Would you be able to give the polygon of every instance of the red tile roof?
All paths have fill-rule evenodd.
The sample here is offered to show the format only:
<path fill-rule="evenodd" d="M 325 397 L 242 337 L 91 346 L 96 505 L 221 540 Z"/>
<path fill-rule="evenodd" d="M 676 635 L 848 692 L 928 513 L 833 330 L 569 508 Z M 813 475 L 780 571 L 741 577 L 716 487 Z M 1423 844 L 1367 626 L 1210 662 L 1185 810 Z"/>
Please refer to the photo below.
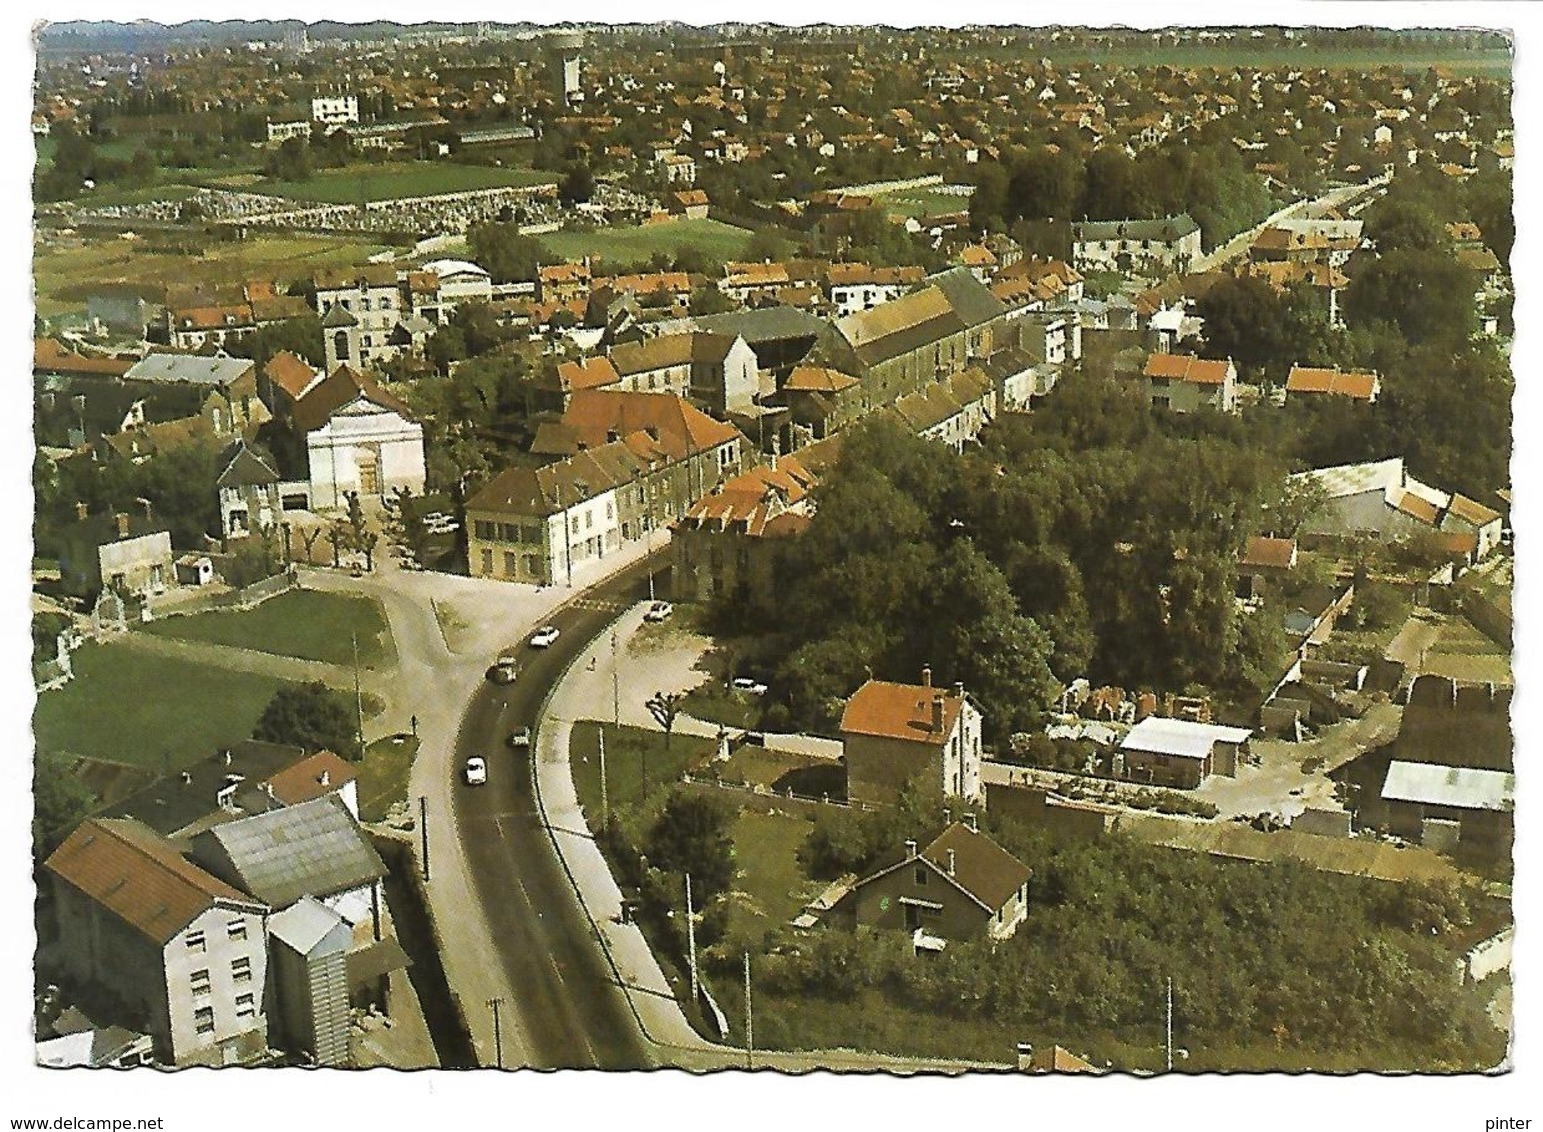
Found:
<path fill-rule="evenodd" d="M 569 392 L 584 389 L 602 388 L 619 383 L 622 378 L 609 358 L 601 355 L 580 361 L 568 361 L 558 364 L 557 375 L 562 391 Z"/>
<path fill-rule="evenodd" d="M 1322 393 L 1346 396 L 1357 400 L 1370 401 L 1376 397 L 1380 383 L 1375 373 L 1343 373 L 1334 369 L 1293 366 L 1288 376 L 1286 387 L 1287 393 Z"/>
<path fill-rule="evenodd" d="M 1230 360 L 1212 360 L 1184 355 L 1158 354 L 1148 357 L 1144 375 L 1149 378 L 1160 378 L 1177 379 L 1199 384 L 1224 384 L 1231 366 Z"/>
<path fill-rule="evenodd" d="M 1293 565 L 1297 547 L 1294 539 L 1284 539 L 1259 536 L 1254 536 L 1249 538 L 1239 559 L 1239 565 L 1279 569 L 1289 569 Z"/>
<path fill-rule="evenodd" d="M 265 366 L 264 371 L 271 382 L 286 393 L 292 401 L 298 400 L 319 377 L 319 373 L 298 356 L 288 351 L 281 351 L 273 356 Z"/>
<path fill-rule="evenodd" d="M 261 904 L 183 858 L 171 844 L 137 821 L 126 819 L 91 819 L 80 825 L 48 859 L 45 867 L 157 944 L 164 945 L 207 910 L 223 902 L 254 909 Z"/>
<path fill-rule="evenodd" d="M 673 459 L 681 459 L 726 443 L 740 437 L 738 430 L 703 413 L 678 396 L 667 394 L 594 389 L 575 391 L 561 422 L 585 447 L 597 447 L 608 442 L 613 434 L 623 437 L 642 431 L 657 435 L 659 443 Z"/>
<path fill-rule="evenodd" d="M 266 780 L 265 785 L 271 787 L 274 797 L 286 805 L 297 805 L 336 791 L 357 778 L 357 773 L 352 765 L 333 752 L 323 750 L 279 772 Z"/>
<path fill-rule="evenodd" d="M 134 365 L 132 361 L 113 358 L 94 357 L 71 352 L 54 339 L 43 338 L 34 340 L 34 369 L 65 374 L 77 374 L 114 377 L 121 377 Z"/>
<path fill-rule="evenodd" d="M 962 698 L 948 694 L 943 688 L 916 686 L 869 679 L 849 700 L 842 716 L 840 730 L 844 733 L 890 738 L 941 747 L 951 732 L 961 713 Z M 941 699 L 943 708 L 941 728 L 934 728 L 934 699 Z"/>

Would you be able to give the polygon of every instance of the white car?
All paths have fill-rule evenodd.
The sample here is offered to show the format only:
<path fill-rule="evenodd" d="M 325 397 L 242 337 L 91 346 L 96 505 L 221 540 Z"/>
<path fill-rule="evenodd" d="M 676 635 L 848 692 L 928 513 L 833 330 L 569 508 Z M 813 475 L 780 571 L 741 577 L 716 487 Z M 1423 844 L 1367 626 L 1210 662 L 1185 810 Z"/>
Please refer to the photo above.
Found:
<path fill-rule="evenodd" d="M 531 730 L 528 726 L 510 732 L 509 745 L 516 749 L 528 749 L 531 744 Z"/>
<path fill-rule="evenodd" d="M 489 678 L 492 682 L 500 684 L 508 684 L 514 682 L 518 673 L 518 665 L 517 658 L 508 654 L 498 656 L 494 666 L 489 671 Z"/>
<path fill-rule="evenodd" d="M 558 638 L 561 632 L 554 626 L 544 626 L 536 631 L 531 637 L 529 642 L 532 647 L 539 648 L 549 648 Z"/>
<path fill-rule="evenodd" d="M 484 785 L 487 781 L 487 770 L 486 763 L 483 758 L 475 756 L 467 759 L 464 772 L 466 783 L 470 785 Z"/>
<path fill-rule="evenodd" d="M 768 690 L 768 686 L 752 678 L 742 677 L 733 680 L 731 685 L 734 690 L 748 693 L 757 696 L 765 695 Z"/>
<path fill-rule="evenodd" d="M 657 601 L 652 603 L 644 615 L 644 621 L 652 623 L 661 623 L 670 617 L 674 610 L 670 603 L 662 601 Z"/>

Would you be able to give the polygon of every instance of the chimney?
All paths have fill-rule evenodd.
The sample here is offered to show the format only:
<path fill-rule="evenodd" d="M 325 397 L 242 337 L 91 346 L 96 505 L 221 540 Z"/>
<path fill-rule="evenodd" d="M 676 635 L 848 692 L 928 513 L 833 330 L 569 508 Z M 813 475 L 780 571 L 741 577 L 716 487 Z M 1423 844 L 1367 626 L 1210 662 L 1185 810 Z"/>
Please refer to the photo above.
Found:
<path fill-rule="evenodd" d="M 952 691 L 953 698 L 963 698 L 964 694 L 964 686 L 963 682 L 955 682 Z"/>
<path fill-rule="evenodd" d="M 933 697 L 932 706 L 932 731 L 941 732 L 943 728 L 944 710 L 944 701 L 940 692 Z"/>
<path fill-rule="evenodd" d="M 129 514 L 120 512 L 115 514 L 115 520 L 118 539 L 126 539 L 129 535 Z"/>
<path fill-rule="evenodd" d="M 905 841 L 906 855 L 908 860 L 916 858 L 917 852 L 917 842 L 913 839 L 909 839 Z"/>
<path fill-rule="evenodd" d="M 319 778 L 319 784 L 324 787 L 330 786 L 330 771 L 325 769 L 324 769 Z"/>
<path fill-rule="evenodd" d="M 943 821 L 945 827 L 951 823 L 952 817 L 952 812 L 950 807 L 944 807 L 942 811 Z"/>
<path fill-rule="evenodd" d="M 948 873 L 950 877 L 955 876 L 956 868 L 956 857 L 955 850 L 951 849 L 947 850 L 948 864 Z"/>
<path fill-rule="evenodd" d="M 922 687 L 932 687 L 932 674 L 930 666 L 924 666 L 922 670 Z"/>
<path fill-rule="evenodd" d="M 977 815 L 972 812 L 966 812 L 964 819 L 966 825 L 972 833 L 979 833 Z"/>
<path fill-rule="evenodd" d="M 76 506 L 77 519 L 83 521 L 87 519 L 89 512 L 87 504 L 82 501 L 77 501 Z"/>

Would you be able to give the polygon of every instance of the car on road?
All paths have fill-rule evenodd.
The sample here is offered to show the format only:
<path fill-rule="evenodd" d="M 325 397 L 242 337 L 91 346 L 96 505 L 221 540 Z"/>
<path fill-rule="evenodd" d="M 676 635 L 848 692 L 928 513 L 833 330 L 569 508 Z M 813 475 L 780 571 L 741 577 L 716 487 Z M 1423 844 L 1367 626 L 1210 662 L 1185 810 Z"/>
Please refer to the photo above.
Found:
<path fill-rule="evenodd" d="M 554 626 L 544 626 L 536 631 L 530 638 L 529 643 L 532 647 L 541 648 L 550 647 L 558 638 L 561 632 Z"/>
<path fill-rule="evenodd" d="M 768 690 L 768 685 L 749 677 L 740 677 L 733 680 L 731 686 L 734 690 L 757 696 L 765 695 Z"/>
<path fill-rule="evenodd" d="M 485 760 L 480 757 L 474 756 L 467 759 L 464 771 L 465 780 L 468 785 L 484 785 L 487 781 L 487 769 Z"/>
<path fill-rule="evenodd" d="M 517 658 L 510 654 L 502 654 L 497 659 L 495 663 L 488 671 L 488 677 L 493 683 L 506 684 L 514 682 L 518 673 L 518 665 Z"/>
<path fill-rule="evenodd" d="M 510 733 L 508 740 L 510 747 L 518 749 L 528 749 L 531 745 L 532 736 L 531 728 L 527 726 L 515 730 Z"/>
<path fill-rule="evenodd" d="M 668 619 L 673 613 L 673 607 L 670 603 L 662 601 L 654 601 L 644 615 L 644 621 L 652 623 L 660 623 Z"/>

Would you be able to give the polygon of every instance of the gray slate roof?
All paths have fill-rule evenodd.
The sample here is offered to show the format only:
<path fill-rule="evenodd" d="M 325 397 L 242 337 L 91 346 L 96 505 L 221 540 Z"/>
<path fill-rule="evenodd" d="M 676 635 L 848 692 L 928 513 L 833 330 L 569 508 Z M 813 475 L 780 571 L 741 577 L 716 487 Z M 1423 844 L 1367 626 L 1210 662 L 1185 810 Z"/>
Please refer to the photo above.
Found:
<path fill-rule="evenodd" d="M 743 337 L 749 345 L 760 342 L 818 336 L 829 329 L 830 324 L 823 319 L 795 308 L 776 306 L 693 318 L 692 322 L 697 329 L 725 335 Z"/>
<path fill-rule="evenodd" d="M 1073 224 L 1073 239 L 1077 241 L 1134 240 L 1143 239 L 1169 243 L 1198 230 L 1198 224 L 1185 212 L 1177 216 L 1154 220 L 1131 220 L 1087 221 Z"/>
<path fill-rule="evenodd" d="M 1007 309 L 1004 303 L 999 299 L 965 267 L 955 267 L 928 277 L 926 282 L 940 289 L 959 318 L 967 328 L 973 328 L 1005 315 Z"/>
<path fill-rule="evenodd" d="M 124 376 L 124 381 L 141 381 L 183 383 L 223 388 L 233 383 L 255 366 L 251 359 L 233 357 L 151 353 L 128 370 Z"/>
<path fill-rule="evenodd" d="M 281 478 L 276 470 L 266 461 L 243 442 L 240 442 L 231 453 L 225 468 L 216 480 L 216 486 L 220 488 L 252 485 L 264 486 L 279 483 Z"/>
<path fill-rule="evenodd" d="M 193 838 L 192 854 L 207 870 L 274 907 L 285 908 L 305 895 L 324 897 L 368 885 L 386 875 L 385 866 L 340 799 L 331 794 L 302 804 L 222 824 Z"/>

